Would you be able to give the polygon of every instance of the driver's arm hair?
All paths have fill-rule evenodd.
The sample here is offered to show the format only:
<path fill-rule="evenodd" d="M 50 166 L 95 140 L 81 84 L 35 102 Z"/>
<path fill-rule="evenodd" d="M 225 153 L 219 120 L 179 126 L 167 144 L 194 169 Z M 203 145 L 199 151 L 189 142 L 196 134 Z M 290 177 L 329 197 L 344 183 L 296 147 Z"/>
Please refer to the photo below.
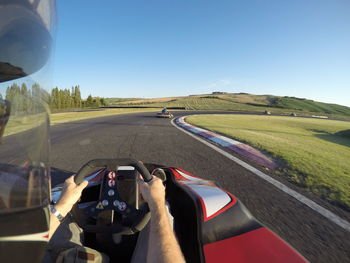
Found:
<path fill-rule="evenodd" d="M 165 204 L 157 204 L 157 205 L 150 207 L 151 212 L 150 229 L 149 244 L 149 248 L 147 256 L 147 262 L 162 262 L 166 263 L 171 262 L 185 262 L 184 258 L 177 240 L 169 222 L 168 212 L 167 212 Z"/>

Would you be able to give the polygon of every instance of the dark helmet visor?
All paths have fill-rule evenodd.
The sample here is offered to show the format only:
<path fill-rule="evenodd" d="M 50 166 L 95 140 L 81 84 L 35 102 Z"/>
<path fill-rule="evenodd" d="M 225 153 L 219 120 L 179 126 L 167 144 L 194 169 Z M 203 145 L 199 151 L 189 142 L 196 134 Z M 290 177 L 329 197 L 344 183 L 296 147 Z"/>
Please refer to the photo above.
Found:
<path fill-rule="evenodd" d="M 33 1 L 29 0 L 14 0 L 8 1 L 4 0 L 0 0 L 0 82 L 11 80 L 26 76 L 35 72 L 42 68 L 46 63 L 50 55 L 52 44 L 52 37 L 51 35 L 55 19 L 54 2 L 46 0 Z"/>
<path fill-rule="evenodd" d="M 50 87 L 46 80 L 46 66 L 50 56 L 53 40 L 53 31 L 55 23 L 55 0 L 0 0 L 0 213 L 5 213 L 47 205 L 50 199 L 49 188 L 49 124 L 48 91 Z"/>

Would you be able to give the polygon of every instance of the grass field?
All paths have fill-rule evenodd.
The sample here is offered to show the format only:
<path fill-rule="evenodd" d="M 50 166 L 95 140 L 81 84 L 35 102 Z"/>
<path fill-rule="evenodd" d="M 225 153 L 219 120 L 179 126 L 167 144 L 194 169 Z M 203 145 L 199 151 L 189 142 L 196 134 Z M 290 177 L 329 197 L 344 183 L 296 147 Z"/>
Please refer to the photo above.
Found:
<path fill-rule="evenodd" d="M 51 124 L 53 125 L 61 123 L 67 122 L 84 119 L 93 118 L 112 115 L 121 114 L 140 112 L 159 111 L 159 109 L 155 108 L 140 109 L 136 108 L 120 108 L 115 109 L 99 109 L 86 111 L 72 112 L 68 112 L 51 114 L 50 119 L 51 117 Z"/>
<path fill-rule="evenodd" d="M 277 99 L 273 99 L 271 104 L 277 107 L 293 109 L 297 110 L 315 112 L 329 114 L 333 114 L 350 115 L 350 108 L 345 106 L 334 104 L 325 103 L 308 100 L 304 99 L 300 99 L 288 97 L 277 97 Z"/>
<path fill-rule="evenodd" d="M 105 100 L 108 104 L 123 103 L 136 100 L 139 98 L 106 98 Z"/>
<path fill-rule="evenodd" d="M 306 187 L 314 193 L 321 197 L 346 209 L 350 209 L 350 122 L 329 120 L 323 120 L 307 118 L 271 116 L 233 115 L 200 115 L 187 118 L 189 123 L 214 131 L 225 134 L 269 153 L 281 163 L 281 168 L 275 172 L 281 176 L 287 176 L 288 179 L 301 186 Z"/>
<path fill-rule="evenodd" d="M 293 112 L 299 115 L 326 115 L 331 118 L 350 120 L 350 107 L 333 104 L 318 102 L 301 98 L 289 97 L 284 97 L 269 95 L 257 95 L 242 93 L 229 93 L 231 94 L 198 95 L 179 97 L 153 98 L 151 99 L 123 99 L 119 102 L 118 99 L 106 99 L 110 102 L 110 106 L 138 106 L 161 107 L 181 107 L 190 110 L 216 110 L 227 111 L 264 112 L 266 109 L 274 114 L 281 114 L 288 115 Z"/>
<path fill-rule="evenodd" d="M 159 111 L 159 109 L 153 108 L 142 109 L 132 108 L 124 108 L 120 109 L 94 109 L 82 111 L 72 112 L 55 113 L 50 115 L 51 125 L 59 124 L 61 123 L 79 120 L 119 114 L 134 113 L 134 112 Z M 10 135 L 16 133 L 21 132 L 34 127 L 39 124 L 44 120 L 45 116 L 44 114 L 38 114 L 36 115 L 31 115 L 20 117 L 15 116 L 11 117 L 6 127 L 4 135 Z"/>
<path fill-rule="evenodd" d="M 4 136 L 5 136 L 21 132 L 26 130 L 31 129 L 42 124 L 44 122 L 47 115 L 43 114 L 34 114 L 36 115 L 20 116 L 11 116 L 7 124 L 5 129 Z"/>

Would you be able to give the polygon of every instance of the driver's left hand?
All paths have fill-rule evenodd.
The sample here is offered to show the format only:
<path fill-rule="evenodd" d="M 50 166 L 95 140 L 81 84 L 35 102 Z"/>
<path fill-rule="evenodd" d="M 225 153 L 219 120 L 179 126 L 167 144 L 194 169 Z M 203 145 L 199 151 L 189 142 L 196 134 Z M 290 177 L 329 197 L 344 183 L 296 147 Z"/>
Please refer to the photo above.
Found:
<path fill-rule="evenodd" d="M 61 196 L 55 207 L 63 216 L 65 216 L 69 213 L 76 202 L 80 199 L 83 189 L 88 185 L 88 181 L 83 181 L 81 184 L 77 185 L 74 181 L 74 176 L 72 176 L 67 179 L 66 179 L 62 192 Z"/>

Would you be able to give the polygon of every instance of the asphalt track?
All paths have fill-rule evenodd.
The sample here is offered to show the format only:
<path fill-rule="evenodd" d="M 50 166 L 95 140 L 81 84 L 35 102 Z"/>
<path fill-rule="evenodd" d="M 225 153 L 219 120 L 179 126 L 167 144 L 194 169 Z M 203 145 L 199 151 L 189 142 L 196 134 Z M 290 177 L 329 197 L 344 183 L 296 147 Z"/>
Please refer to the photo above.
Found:
<path fill-rule="evenodd" d="M 51 162 L 53 167 L 75 172 L 87 161 L 98 158 L 131 157 L 147 162 L 171 166 L 177 166 L 195 175 L 218 182 L 226 189 L 234 194 L 244 203 L 255 217 L 292 245 L 311 262 L 350 262 L 350 233 L 341 228 L 293 198 L 264 181 L 242 167 L 188 135 L 175 128 L 168 119 L 155 118 L 154 113 L 137 113 L 133 114 L 118 115 L 65 123 L 51 127 Z M 343 218 L 349 220 L 349 213 L 333 207 L 302 190 L 282 180 L 286 185 L 297 190 Z M 175 112 L 175 117 L 189 114 L 189 112 Z M 191 112 L 194 114 L 211 112 Z"/>

